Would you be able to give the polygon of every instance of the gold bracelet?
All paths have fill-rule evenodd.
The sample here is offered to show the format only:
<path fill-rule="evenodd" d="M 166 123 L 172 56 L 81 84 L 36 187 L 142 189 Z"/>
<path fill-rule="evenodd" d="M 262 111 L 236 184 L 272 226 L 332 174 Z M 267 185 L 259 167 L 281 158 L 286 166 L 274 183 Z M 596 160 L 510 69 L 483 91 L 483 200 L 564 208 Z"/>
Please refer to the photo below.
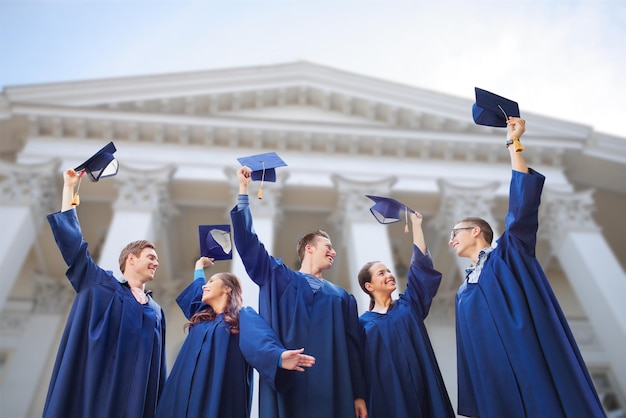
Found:
<path fill-rule="evenodd" d="M 524 150 L 524 146 L 520 142 L 518 137 L 511 137 L 511 139 L 507 140 L 506 145 L 507 149 L 511 144 L 515 144 L 514 145 L 515 152 L 521 152 Z"/>

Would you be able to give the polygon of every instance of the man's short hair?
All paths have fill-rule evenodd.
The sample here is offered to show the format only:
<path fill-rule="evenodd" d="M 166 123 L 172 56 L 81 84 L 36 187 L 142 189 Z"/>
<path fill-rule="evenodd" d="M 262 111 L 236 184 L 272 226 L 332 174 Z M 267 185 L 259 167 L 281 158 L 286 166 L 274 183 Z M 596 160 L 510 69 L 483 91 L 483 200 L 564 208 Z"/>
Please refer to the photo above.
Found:
<path fill-rule="evenodd" d="M 321 230 L 310 232 L 306 234 L 298 241 L 297 246 L 297 252 L 300 262 L 302 262 L 304 257 L 306 246 L 312 244 L 320 237 L 326 238 L 330 240 L 329 235 L 325 231 Z"/>
<path fill-rule="evenodd" d="M 466 217 L 457 223 L 464 222 L 471 223 L 477 226 L 481 229 L 481 233 L 486 242 L 491 245 L 493 238 L 493 231 L 491 227 L 488 222 L 481 218 L 475 217 Z"/>
<path fill-rule="evenodd" d="M 120 271 L 123 273 L 125 272 L 126 261 L 129 255 L 132 254 L 139 257 L 144 248 L 150 248 L 156 250 L 154 244 L 149 241 L 145 240 L 139 240 L 130 243 L 125 246 L 120 253 L 119 262 Z"/>

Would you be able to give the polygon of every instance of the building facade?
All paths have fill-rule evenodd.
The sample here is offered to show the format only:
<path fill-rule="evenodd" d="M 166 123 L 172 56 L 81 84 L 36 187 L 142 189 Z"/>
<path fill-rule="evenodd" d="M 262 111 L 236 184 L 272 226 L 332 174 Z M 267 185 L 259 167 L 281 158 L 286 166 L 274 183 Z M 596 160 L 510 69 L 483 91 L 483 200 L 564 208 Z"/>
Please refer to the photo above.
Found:
<path fill-rule="evenodd" d="M 121 248 L 135 238 L 155 241 L 161 265 L 150 288 L 167 315 L 167 358 L 171 367 L 184 338 L 185 319 L 174 302 L 177 295 L 192 279 L 194 262 L 199 256 L 198 225 L 230 223 L 229 212 L 236 202 L 238 157 L 275 150 L 289 166 L 279 169 L 276 183 L 265 183 L 263 200 L 250 193 L 256 231 L 272 254 L 297 269 L 296 240 L 310 230 L 327 230 L 339 255 L 325 277 L 355 294 L 362 312 L 369 301 L 357 284 L 356 274 L 363 263 L 376 259 L 393 266 L 403 290 L 412 244 L 403 224 L 379 225 L 370 214 L 368 194 L 391 196 L 423 213 L 427 245 L 444 279 L 426 323 L 453 405 L 457 395 L 454 314 L 454 298 L 468 260 L 457 258 L 447 245 L 450 229 L 463 215 L 481 216 L 493 224 L 497 236 L 504 226 L 510 176 L 510 163 L 503 130 L 475 125 L 470 114 L 473 101 L 305 62 L 284 64 L 175 74 L 5 87 L 0 96 L 1 271 L 0 282 L 0 409 L 4 418 L 40 417 L 54 360 L 73 296 L 63 262 L 46 221 L 46 214 L 59 211 L 63 169 L 76 166 L 111 140 L 116 144 L 119 175 L 96 183 L 82 182 L 78 215 L 93 258 L 119 276 L 117 261 Z M 540 216 L 538 256 L 566 315 L 610 417 L 623 417 L 626 403 L 626 308 L 621 296 L 626 295 L 626 230 L 621 215 L 626 204 L 626 139 L 596 133 L 592 127 L 523 112 L 526 121 L 525 156 L 530 166 L 547 176 Z M 258 294 L 236 253 L 233 260 L 216 262 L 213 271 L 232 271 L 243 280 L 245 304 L 256 307 Z"/>

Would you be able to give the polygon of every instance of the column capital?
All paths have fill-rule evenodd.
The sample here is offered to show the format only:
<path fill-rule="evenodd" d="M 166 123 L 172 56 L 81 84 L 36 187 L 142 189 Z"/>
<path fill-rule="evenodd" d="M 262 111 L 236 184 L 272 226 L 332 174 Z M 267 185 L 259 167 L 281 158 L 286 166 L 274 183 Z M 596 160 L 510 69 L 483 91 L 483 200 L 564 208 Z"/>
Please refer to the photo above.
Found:
<path fill-rule="evenodd" d="M 563 241 L 565 234 L 572 231 L 599 232 L 600 228 L 593 219 L 592 213 L 595 209 L 595 204 L 592 196 L 594 191 L 592 189 L 579 192 L 567 192 L 546 188 L 544 191 L 540 208 L 541 225 L 538 232 L 538 238 L 545 239 L 549 242 L 554 254 Z"/>
<path fill-rule="evenodd" d="M 75 294 L 72 288 L 65 279 L 63 280 L 45 275 L 39 272 L 34 272 L 35 293 L 34 302 L 34 313 L 41 314 L 64 314 L 67 310 Z"/>
<path fill-rule="evenodd" d="M 397 177 L 392 176 L 370 181 L 360 181 L 347 178 L 336 174 L 332 174 L 331 178 L 338 192 L 338 199 L 337 206 L 331 216 L 331 221 L 337 224 L 340 230 L 344 220 L 349 219 L 352 221 L 364 221 L 371 220 L 369 209 L 374 203 L 365 196 L 366 194 L 377 195 L 388 195 L 394 185 L 397 181 Z"/>
<path fill-rule="evenodd" d="M 483 218 L 492 225 L 494 225 L 493 215 L 491 210 L 495 200 L 495 191 L 499 188 L 500 182 L 489 182 L 476 186 L 471 186 L 456 184 L 439 178 L 438 184 L 441 194 L 441 201 L 439 211 L 435 217 L 433 224 L 437 229 L 442 230 L 452 227 L 458 220 L 468 216 L 473 216 Z"/>
<path fill-rule="evenodd" d="M 174 172 L 176 168 L 173 164 L 161 168 L 145 170 L 137 169 L 124 166 L 116 177 L 116 186 L 119 190 L 119 195 L 113 207 L 116 210 L 153 212 L 157 217 L 155 224 L 164 223 L 171 217 L 177 215 L 177 210 L 172 204 L 170 198 L 169 186 Z"/>
<path fill-rule="evenodd" d="M 43 219 L 46 214 L 54 211 L 54 203 L 57 199 L 58 195 L 55 185 L 58 171 L 60 163 L 60 159 L 53 159 L 44 163 L 32 164 L 19 164 L 0 160 L 0 202 L 4 205 L 10 205 L 29 206 L 33 211 L 34 219 Z"/>

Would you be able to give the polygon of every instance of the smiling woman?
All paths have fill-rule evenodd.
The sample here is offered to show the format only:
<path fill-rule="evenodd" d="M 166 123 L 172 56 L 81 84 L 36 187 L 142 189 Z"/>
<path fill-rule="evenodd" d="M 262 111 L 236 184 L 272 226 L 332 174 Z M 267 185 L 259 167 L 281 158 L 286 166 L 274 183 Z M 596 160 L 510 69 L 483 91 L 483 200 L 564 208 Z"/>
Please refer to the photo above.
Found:
<path fill-rule="evenodd" d="M 422 214 L 406 211 L 412 222 L 413 244 L 413 255 L 409 272 L 407 289 L 398 300 L 392 300 L 392 293 L 396 288 L 396 278 L 382 262 L 367 262 L 358 273 L 359 286 L 370 296 L 369 310 L 360 316 L 360 323 L 364 331 L 364 341 L 365 373 L 368 397 L 368 413 L 373 417 L 392 416 L 415 417 L 455 417 L 423 320 L 428 314 L 431 302 L 439 287 L 442 274 L 435 270 L 425 244 L 422 228 Z M 399 382 L 389 386 L 388 382 Z"/>

